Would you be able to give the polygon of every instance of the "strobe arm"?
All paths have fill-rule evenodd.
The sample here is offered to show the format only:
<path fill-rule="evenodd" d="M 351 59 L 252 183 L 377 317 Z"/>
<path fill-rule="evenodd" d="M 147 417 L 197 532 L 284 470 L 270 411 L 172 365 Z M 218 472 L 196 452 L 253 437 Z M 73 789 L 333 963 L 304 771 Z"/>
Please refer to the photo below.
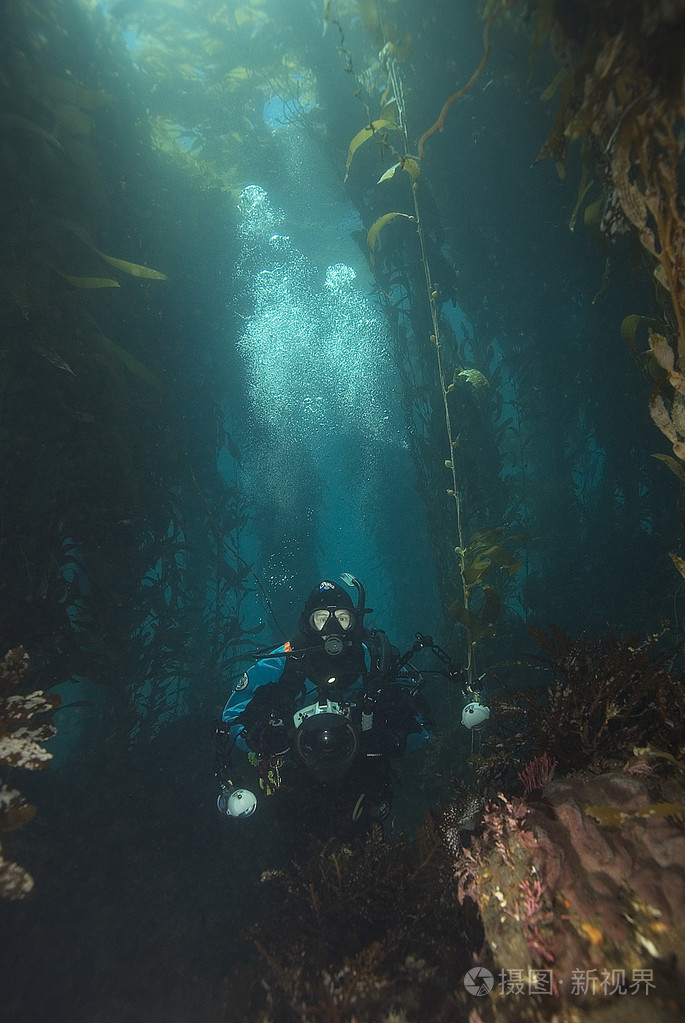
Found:
<path fill-rule="evenodd" d="M 399 667 L 406 665 L 413 655 L 422 649 L 429 649 L 441 661 L 444 666 L 440 674 L 459 685 L 466 702 L 462 712 L 461 722 L 468 730 L 477 731 L 484 727 L 490 717 L 491 712 L 480 693 L 474 690 L 468 681 L 467 673 L 461 665 L 456 664 L 444 650 L 435 643 L 432 636 L 416 633 L 416 638 L 411 650 L 400 658 Z"/>

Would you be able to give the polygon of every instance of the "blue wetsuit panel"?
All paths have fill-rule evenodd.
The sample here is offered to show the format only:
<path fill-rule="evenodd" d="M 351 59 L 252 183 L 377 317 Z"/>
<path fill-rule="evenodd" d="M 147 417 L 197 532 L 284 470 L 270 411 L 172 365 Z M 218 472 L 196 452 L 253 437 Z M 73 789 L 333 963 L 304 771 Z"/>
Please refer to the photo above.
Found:
<path fill-rule="evenodd" d="M 232 726 L 230 731 L 238 748 L 246 752 L 249 748 L 242 737 L 242 725 L 234 724 L 250 702 L 257 689 L 266 684 L 278 682 L 284 672 L 287 656 L 284 644 L 277 648 L 261 659 L 239 678 L 223 710 L 222 720 Z M 405 752 L 410 754 L 420 748 L 430 738 L 431 732 L 421 717 L 417 715 L 417 720 L 422 730 L 408 736 Z M 306 678 L 304 693 L 300 695 L 296 702 L 296 709 L 302 709 L 316 698 L 316 687 L 312 681 Z M 363 682 L 361 674 L 340 696 L 343 701 L 361 688 Z M 371 670 L 371 656 L 367 647 L 363 643 L 366 669 Z"/>

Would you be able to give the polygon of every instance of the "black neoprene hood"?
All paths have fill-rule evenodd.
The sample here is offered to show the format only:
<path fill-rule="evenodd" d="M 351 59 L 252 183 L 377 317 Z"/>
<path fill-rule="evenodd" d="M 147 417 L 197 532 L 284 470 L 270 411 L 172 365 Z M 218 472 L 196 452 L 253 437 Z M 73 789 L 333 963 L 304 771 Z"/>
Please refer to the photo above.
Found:
<path fill-rule="evenodd" d="M 349 593 L 338 584 L 327 581 L 323 581 L 311 591 L 305 604 L 304 612 L 307 616 L 317 609 L 330 608 L 344 608 L 354 611 L 354 603 Z"/>

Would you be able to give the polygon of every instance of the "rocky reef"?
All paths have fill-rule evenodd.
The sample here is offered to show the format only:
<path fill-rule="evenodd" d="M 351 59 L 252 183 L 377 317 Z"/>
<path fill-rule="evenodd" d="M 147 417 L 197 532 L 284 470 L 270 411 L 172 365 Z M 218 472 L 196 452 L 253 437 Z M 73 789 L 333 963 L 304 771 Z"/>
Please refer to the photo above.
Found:
<path fill-rule="evenodd" d="M 547 783 L 542 790 L 531 790 L 522 798 L 501 795 L 487 805 L 481 833 L 463 848 L 458 829 L 450 830 L 448 810 L 445 838 L 451 847 L 460 899 L 476 901 L 485 932 L 486 948 L 475 958 L 490 970 L 494 983 L 483 1019 L 586 1019 L 595 1011 L 605 1019 L 614 1018 L 682 1019 L 685 982 L 685 833 L 682 815 L 685 810 L 684 765 L 665 758 L 658 750 L 640 749 L 621 769 L 601 774 L 583 771 Z"/>
<path fill-rule="evenodd" d="M 403 837 L 386 841 L 375 831 L 361 850 L 321 846 L 290 871 L 270 872 L 263 880 L 279 889 L 275 912 L 251 934 L 262 965 L 247 978 L 242 967 L 230 977 L 231 1005 L 226 1017 L 235 1020 L 238 1001 L 244 1020 L 389 1021 L 487 1021 L 681 1020 L 685 1010 L 685 761 L 682 755 L 683 676 L 673 670 L 673 651 L 657 650 L 657 638 L 618 640 L 612 633 L 595 641 L 584 636 L 574 642 L 558 631 L 542 640 L 551 681 L 532 690 L 506 694 L 494 702 L 495 722 L 469 784 L 455 783 L 454 798 L 427 816 L 413 843 Z"/>
<path fill-rule="evenodd" d="M 60 704 L 59 696 L 39 690 L 24 694 L 17 692 L 27 675 L 29 668 L 29 656 L 21 646 L 9 651 L 0 663 L 0 765 L 9 769 L 37 770 L 45 766 L 53 756 L 41 744 L 55 734 L 56 728 L 45 716 Z M 36 807 L 28 803 L 20 791 L 0 779 L 0 832 L 12 831 L 27 824 L 35 815 Z M 33 891 L 34 881 L 30 874 L 18 864 L 5 858 L 0 847 L 0 896 L 12 900 L 26 898 Z"/>

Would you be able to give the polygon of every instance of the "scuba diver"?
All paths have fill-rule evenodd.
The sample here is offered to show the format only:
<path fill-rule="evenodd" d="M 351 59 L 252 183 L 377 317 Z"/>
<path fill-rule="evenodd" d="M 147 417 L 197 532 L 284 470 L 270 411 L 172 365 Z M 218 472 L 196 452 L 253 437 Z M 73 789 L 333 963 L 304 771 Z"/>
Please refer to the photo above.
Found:
<path fill-rule="evenodd" d="M 296 637 L 266 654 L 237 681 L 224 709 L 220 729 L 228 754 L 233 745 L 247 752 L 251 763 L 257 768 L 261 793 L 275 796 L 280 827 L 290 851 L 304 852 L 311 837 L 349 841 L 366 833 L 373 822 L 381 822 L 389 813 L 392 797 L 391 760 L 422 747 L 431 735 L 428 708 L 419 691 L 423 679 L 406 666 L 382 629 L 365 629 L 364 619 L 372 610 L 366 607 L 364 586 L 347 572 L 341 580 L 357 590 L 357 605 L 343 586 L 324 580 L 307 597 Z M 222 788 L 218 808 L 229 817 L 249 817 L 256 809 L 256 797 L 246 789 L 236 789 L 228 779 L 227 755 L 222 756 L 217 774 Z"/>
<path fill-rule="evenodd" d="M 382 822 L 390 810 L 392 798 L 392 760 L 423 747 L 431 737 L 430 713 L 422 692 L 424 676 L 409 663 L 413 655 L 426 646 L 444 663 L 440 674 L 459 684 L 466 699 L 461 723 L 474 732 L 486 723 L 491 711 L 467 684 L 464 671 L 428 637 L 417 633 L 413 648 L 401 657 L 383 630 L 365 628 L 364 617 L 370 614 L 363 585 L 352 574 L 344 573 L 341 581 L 357 590 L 356 606 L 346 589 L 326 579 L 310 592 L 299 620 L 299 632 L 292 640 L 266 652 L 235 684 L 217 730 L 217 778 L 222 788 L 216 805 L 228 818 L 247 818 L 255 812 L 258 798 L 249 789 L 236 787 L 231 780 L 231 753 L 234 747 L 247 752 L 250 763 L 256 768 L 262 795 L 275 797 L 280 828 L 292 857 L 306 853 L 311 838 L 349 842 L 365 835 L 373 824 Z"/>

